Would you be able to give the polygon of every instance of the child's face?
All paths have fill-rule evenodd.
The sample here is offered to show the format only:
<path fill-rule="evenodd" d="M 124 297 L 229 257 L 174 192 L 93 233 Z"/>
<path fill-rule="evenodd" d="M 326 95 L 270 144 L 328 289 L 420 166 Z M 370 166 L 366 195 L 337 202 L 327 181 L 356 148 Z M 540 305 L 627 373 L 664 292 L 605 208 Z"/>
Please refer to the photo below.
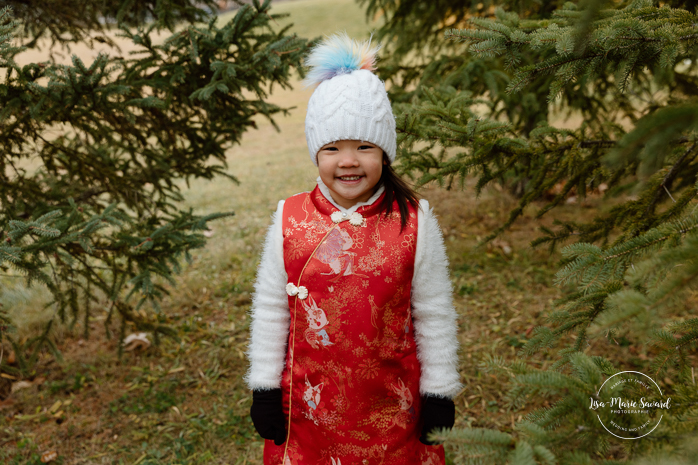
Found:
<path fill-rule="evenodd" d="M 383 164 L 383 150 L 373 144 L 356 140 L 342 140 L 324 145 L 320 150 L 317 157 L 320 178 L 329 189 L 334 200 L 337 204 L 348 209 L 357 203 L 366 201 L 372 196 L 381 177 Z"/>

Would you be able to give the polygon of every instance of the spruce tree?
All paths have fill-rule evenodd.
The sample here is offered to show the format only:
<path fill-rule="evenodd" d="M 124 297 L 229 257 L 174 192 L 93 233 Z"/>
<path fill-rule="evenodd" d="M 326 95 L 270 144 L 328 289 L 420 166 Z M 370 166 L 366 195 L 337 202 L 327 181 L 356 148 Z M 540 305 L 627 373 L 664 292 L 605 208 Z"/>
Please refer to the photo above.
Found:
<path fill-rule="evenodd" d="M 255 126 L 254 117 L 260 114 L 270 119 L 285 110 L 266 101 L 273 85 L 289 86 L 292 69 L 299 68 L 307 42 L 276 27 L 269 0 L 242 6 L 226 24 L 218 24 L 214 1 L 173 0 L 134 2 L 126 0 L 78 2 L 67 0 L 56 2 L 10 2 L 0 13 L 0 146 L 0 273 L 25 275 L 28 283 L 46 286 L 54 298 L 49 304 L 62 321 L 82 323 L 87 336 L 89 316 L 97 305 L 107 308 L 106 330 L 116 325 L 122 338 L 128 323 L 155 334 L 174 334 L 150 308 L 157 308 L 183 258 L 188 260 L 190 251 L 205 244 L 203 233 L 209 221 L 234 214 L 230 211 L 202 216 L 180 207 L 182 181 L 223 176 L 236 180 L 227 170 L 226 149 L 240 142 L 243 132 Z M 112 44 L 110 29 L 135 45 L 135 52 L 125 57 L 116 46 L 87 64 L 74 55 L 69 66 L 49 61 L 19 66 L 14 59 L 25 47 L 17 47 L 20 35 L 30 48 L 50 40 L 68 50 L 72 44 L 90 39 Z M 47 331 L 22 345 L 12 338 L 21 368 L 27 370 L 33 357 L 45 346 L 56 352 Z"/>
<path fill-rule="evenodd" d="M 383 77 L 394 85 L 391 91 L 396 99 L 401 169 L 422 184 L 434 181 L 451 188 L 469 177 L 477 177 L 477 193 L 493 181 L 508 186 L 519 199 L 508 220 L 484 240 L 491 240 L 509 227 L 535 201 L 540 201 L 558 184 L 564 188 L 536 214 L 556 217 L 557 208 L 573 191 L 581 199 L 605 184 L 604 207 L 590 222 L 560 221 L 532 241 L 532 246 L 562 247 L 563 261 L 556 282 L 576 287 L 521 350 L 521 356 L 560 346 L 555 364 L 547 370 L 535 369 L 523 359 L 511 364 L 492 357 L 485 367 L 511 376 L 510 407 L 517 407 L 533 399 L 549 399 L 551 407 L 534 411 L 517 424 L 514 434 L 471 428 L 443 435 L 455 444 L 459 459 L 471 463 L 617 463 L 621 461 L 694 463 L 698 404 L 693 363 L 698 342 L 698 320 L 695 316 L 695 292 L 698 281 L 698 80 L 698 19 L 695 1 L 614 1 L 590 0 L 574 2 L 435 2 L 364 0 L 370 14 L 382 13 L 386 20 L 378 36 L 393 43 Z M 623 368 L 600 354 L 589 353 L 589 340 L 604 337 L 612 341 L 620 334 L 643 347 L 651 359 L 638 370 L 660 381 L 670 376 L 674 383 L 661 385 L 673 405 L 652 435 L 637 441 L 616 439 L 605 431 L 589 405 L 603 381 Z M 553 127 L 551 108 L 563 115 L 579 115 L 581 122 L 572 130 Z"/>

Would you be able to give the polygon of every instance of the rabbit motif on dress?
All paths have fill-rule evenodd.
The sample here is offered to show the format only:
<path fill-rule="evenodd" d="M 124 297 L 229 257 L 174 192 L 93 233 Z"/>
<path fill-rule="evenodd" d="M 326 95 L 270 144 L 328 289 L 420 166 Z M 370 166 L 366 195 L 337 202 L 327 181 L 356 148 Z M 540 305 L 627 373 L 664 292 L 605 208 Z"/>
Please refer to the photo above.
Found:
<path fill-rule="evenodd" d="M 391 427 L 396 425 L 402 428 L 407 428 L 407 424 L 415 419 L 415 411 L 413 405 L 413 397 L 411 391 L 405 385 L 402 379 L 398 378 L 398 384 L 391 384 L 390 387 L 399 397 L 399 405 L 400 409 L 394 417 Z"/>
<path fill-rule="evenodd" d="M 308 299 L 301 301 L 306 313 L 307 320 L 309 327 L 305 332 L 306 341 L 315 349 L 321 347 L 319 343 L 323 346 L 333 345 L 325 328 L 329 322 L 324 310 L 318 307 L 311 295 Z M 309 301 L 310 305 L 305 301 Z"/>
<path fill-rule="evenodd" d="M 324 382 L 314 386 L 309 382 L 307 374 L 305 380 L 306 388 L 303 396 L 303 400 L 308 406 L 310 410 L 306 413 L 306 417 L 313 421 L 317 425 L 317 420 L 315 414 L 320 404 L 321 398 L 321 392 L 324 386 Z"/>
<path fill-rule="evenodd" d="M 428 450 L 425 450 L 421 458 L 421 465 L 437 465 L 440 463 L 440 459 L 438 455 L 434 451 L 430 450 L 426 449 Z"/>

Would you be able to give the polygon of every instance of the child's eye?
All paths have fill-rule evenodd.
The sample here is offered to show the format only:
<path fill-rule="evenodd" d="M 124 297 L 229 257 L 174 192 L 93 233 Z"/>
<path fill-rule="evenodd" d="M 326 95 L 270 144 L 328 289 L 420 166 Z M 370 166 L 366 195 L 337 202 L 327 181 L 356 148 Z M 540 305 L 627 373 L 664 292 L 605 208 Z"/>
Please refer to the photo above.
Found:
<path fill-rule="evenodd" d="M 327 151 L 337 151 L 339 150 L 335 147 L 326 147 L 320 150 Z"/>
<path fill-rule="evenodd" d="M 361 145 L 363 146 L 359 146 L 359 150 L 369 150 L 375 147 L 367 145 Z"/>

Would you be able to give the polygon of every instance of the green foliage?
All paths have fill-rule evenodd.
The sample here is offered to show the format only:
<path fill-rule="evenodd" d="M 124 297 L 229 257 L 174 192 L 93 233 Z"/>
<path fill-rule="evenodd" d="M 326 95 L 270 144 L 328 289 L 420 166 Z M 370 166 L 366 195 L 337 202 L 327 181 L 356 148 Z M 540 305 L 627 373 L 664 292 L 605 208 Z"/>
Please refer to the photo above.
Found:
<path fill-rule="evenodd" d="M 156 388 L 151 386 L 136 395 L 129 393 L 125 394 L 118 399 L 110 404 L 110 410 L 113 414 L 118 411 L 131 414 L 154 413 L 162 413 L 181 402 L 182 397 L 177 395 L 175 391 L 179 383 L 176 381 L 172 381 Z"/>
<path fill-rule="evenodd" d="M 127 57 L 102 53 L 89 65 L 74 56 L 71 66 L 40 62 L 19 67 L 12 58 L 21 50 L 10 45 L 18 24 L 12 20 L 7 7 L 0 14 L 0 64 L 5 79 L 0 85 L 0 144 L 0 271 L 24 275 L 29 283 L 45 284 L 52 294 L 56 317 L 74 324 L 82 317 L 86 336 L 90 312 L 98 306 L 107 310 L 106 330 L 118 315 L 122 338 L 128 321 L 140 329 L 167 335 L 175 335 L 155 317 L 140 310 L 146 302 L 158 311 L 158 300 L 165 295 L 182 258 L 189 259 L 191 250 L 203 246 L 208 222 L 233 213 L 216 213 L 203 216 L 179 208 L 181 182 L 224 176 L 236 181 L 227 171 L 226 150 L 240 141 L 243 133 L 254 126 L 257 114 L 269 118 L 286 110 L 265 101 L 274 85 L 288 87 L 292 68 L 299 68 L 307 41 L 274 29 L 269 1 L 242 6 L 226 24 L 217 24 L 217 16 L 204 13 L 214 2 L 177 2 L 142 2 L 133 10 L 131 1 L 90 3 L 84 23 L 60 23 L 62 15 L 52 19 L 60 26 L 46 26 L 55 39 L 64 31 L 72 42 L 82 39 L 92 26 L 89 7 L 99 8 L 99 18 L 116 18 L 121 36 L 134 44 L 136 50 Z M 178 23 L 179 28 L 162 42 L 156 42 L 155 34 Z M 39 22 L 27 29 L 28 33 L 39 31 Z M 28 12 L 18 7 L 20 18 Z"/>
<path fill-rule="evenodd" d="M 40 7 L 31 2 L 12 0 L 6 0 L 5 4 L 13 8 L 15 14 L 24 27 L 24 35 L 29 38 L 28 47 L 35 47 L 41 37 L 49 37 L 54 45 L 59 44 L 66 46 L 78 42 L 85 42 L 92 47 L 97 43 L 114 44 L 107 32 L 116 25 L 123 25 L 134 27 L 156 20 L 158 29 L 162 30 L 166 29 L 173 30 L 178 24 L 202 22 L 207 20 L 212 12 L 216 11 L 218 3 L 214 0 L 204 0 L 196 2 L 185 0 L 56 0 L 42 2 Z"/>
<path fill-rule="evenodd" d="M 480 56 L 508 55 L 508 62 L 515 63 L 520 61 L 521 49 L 528 48 L 548 58 L 540 62 L 518 68 L 506 91 L 515 92 L 533 83 L 539 75 L 554 73 L 555 77 L 551 83 L 548 100 L 552 102 L 562 91 L 563 87 L 574 81 L 582 85 L 599 77 L 613 76 L 616 85 L 621 92 L 626 90 L 631 78 L 637 78 L 643 68 L 673 68 L 678 58 L 690 55 L 698 40 L 698 36 L 694 31 L 695 15 L 685 10 L 672 8 L 665 4 L 661 9 L 654 6 L 651 0 L 631 2 L 626 8 L 601 10 L 601 1 L 587 2 L 584 9 L 570 2 L 561 9 L 554 12 L 550 20 L 529 26 L 533 31 L 527 34 L 523 30 L 514 31 L 507 25 L 516 26 L 519 22 L 517 15 L 500 13 L 499 21 L 476 19 L 470 21 L 477 28 L 446 31 L 445 38 L 472 42 L 471 52 Z"/>
<path fill-rule="evenodd" d="M 547 244 L 551 251 L 563 244 L 563 261 L 555 281 L 571 291 L 548 317 L 548 326 L 536 328 L 519 352 L 524 356 L 553 351 L 556 361 L 546 370 L 535 369 L 523 361 L 511 365 L 492 359 L 482 366 L 510 376 L 509 409 L 517 410 L 530 403 L 548 403 L 525 417 L 511 434 L 474 428 L 445 433 L 464 463 L 560 464 L 615 463 L 647 459 L 690 463 L 694 458 L 682 443 L 696 437 L 698 395 L 695 389 L 695 353 L 698 342 L 698 321 L 694 316 L 698 279 L 698 145 L 698 80 L 698 40 L 694 2 L 676 2 L 583 0 L 576 2 L 499 2 L 496 10 L 468 3 L 365 0 L 370 14 L 385 13 L 385 25 L 377 35 L 395 42 L 383 76 L 394 83 L 401 169 L 421 185 L 432 182 L 448 187 L 463 186 L 466 178 L 477 178 L 476 193 L 495 182 L 506 187 L 519 198 L 507 221 L 482 241 L 492 240 L 537 202 L 544 201 L 535 216 L 552 216 L 556 225 L 531 242 L 533 246 Z M 624 369 L 638 370 L 659 381 L 674 405 L 648 440 L 620 441 L 604 431 L 588 403 L 604 379 Z M 571 196 L 582 200 L 593 194 L 599 206 L 597 216 L 585 223 L 557 219 L 558 208 Z M 629 346 L 646 356 L 633 361 L 617 360 L 610 347 Z M 559 117 L 575 117 L 568 129 L 554 127 Z M 415 27 L 429 32 L 416 34 Z"/>
<path fill-rule="evenodd" d="M 385 25 L 376 32 L 377 39 L 392 46 L 382 51 L 379 71 L 380 77 L 390 83 L 389 91 L 393 102 L 407 102 L 416 97 L 421 98 L 424 90 L 433 87 L 450 88 L 471 91 L 475 96 L 488 95 L 494 119 L 505 119 L 511 122 L 516 129 L 528 132 L 545 119 L 549 109 L 541 103 L 544 94 L 535 85 L 514 96 L 505 92 L 510 79 L 506 69 L 532 63 L 539 59 L 536 55 L 522 54 L 522 62 L 507 63 L 500 57 L 481 59 L 465 55 L 467 44 L 443 40 L 444 33 L 452 28 L 464 26 L 469 19 L 489 17 L 493 8 L 497 5 L 521 12 L 524 22 L 547 16 L 564 2 L 559 0 L 542 2 L 534 0 L 477 1 L 473 0 L 438 0 L 426 2 L 414 0 L 389 1 L 385 0 L 359 0 L 367 9 L 367 16 L 384 18 Z M 542 77 L 543 87 L 550 78 Z M 504 10 L 498 10 L 498 15 L 502 15 Z"/>
<path fill-rule="evenodd" d="M 567 372 L 535 369 L 523 362 L 515 362 L 508 365 L 501 359 L 487 358 L 483 365 L 486 370 L 510 374 L 513 385 L 508 394 L 509 408 L 515 408 L 532 399 L 551 401 L 551 406 L 533 411 L 517 424 L 513 434 L 479 428 L 456 429 L 436 434 L 435 438 L 455 444 L 456 463 L 533 464 L 561 463 L 568 464 L 601 464 L 608 465 L 626 463 L 627 455 L 620 460 L 606 456 L 619 454 L 618 442 L 600 425 L 628 421 L 629 417 L 616 415 L 607 410 L 593 410 L 589 408 L 589 399 L 610 403 L 611 397 L 638 398 L 643 394 L 643 389 L 631 383 L 623 385 L 618 392 L 602 391 L 597 395 L 605 377 L 611 376 L 620 370 L 601 357 L 591 357 L 579 352 L 569 353 Z M 670 416 L 664 415 L 662 420 L 670 422 L 652 433 L 655 442 L 638 442 L 627 448 L 641 456 L 667 457 L 666 451 L 661 451 L 662 443 L 670 442 L 680 446 L 681 438 L 692 437 L 686 434 L 694 429 L 696 423 L 683 417 L 695 406 L 696 397 L 691 388 L 672 396 L 672 402 L 682 403 Z M 681 447 L 671 455 L 677 460 L 684 458 Z M 649 414 L 656 423 L 657 417 Z M 649 402 L 655 397 L 645 397 Z M 630 428 L 628 423 L 619 423 Z"/>

